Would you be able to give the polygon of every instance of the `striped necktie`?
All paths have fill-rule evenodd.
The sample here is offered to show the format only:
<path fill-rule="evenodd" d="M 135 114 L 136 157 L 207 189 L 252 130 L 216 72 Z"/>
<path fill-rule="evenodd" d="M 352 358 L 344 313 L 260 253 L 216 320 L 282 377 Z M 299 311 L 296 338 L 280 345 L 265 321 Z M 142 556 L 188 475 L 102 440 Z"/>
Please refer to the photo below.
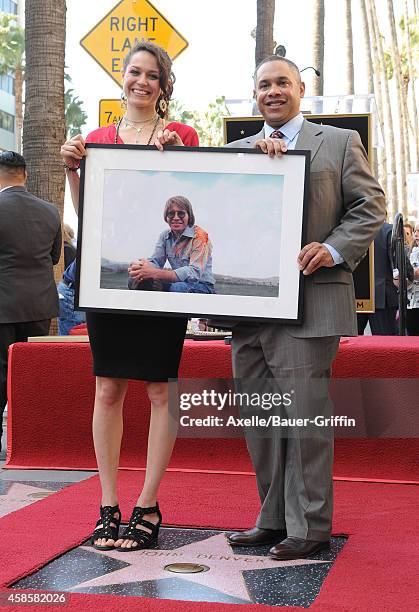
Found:
<path fill-rule="evenodd" d="M 274 138 L 274 139 L 278 138 L 280 139 L 284 137 L 284 134 L 280 131 L 282 130 L 276 129 L 271 133 L 270 138 Z"/>

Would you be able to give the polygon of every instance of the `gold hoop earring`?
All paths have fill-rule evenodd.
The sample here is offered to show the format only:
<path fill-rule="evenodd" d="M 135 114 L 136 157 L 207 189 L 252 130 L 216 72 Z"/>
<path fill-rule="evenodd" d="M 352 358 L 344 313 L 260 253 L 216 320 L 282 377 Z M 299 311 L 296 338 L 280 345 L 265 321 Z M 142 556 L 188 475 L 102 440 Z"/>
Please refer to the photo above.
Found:
<path fill-rule="evenodd" d="M 121 97 L 121 105 L 125 111 L 127 108 L 127 97 L 123 89 L 121 92 L 120 99 Z"/>
<path fill-rule="evenodd" d="M 162 114 L 165 115 L 167 110 L 168 105 L 165 99 L 163 98 L 161 98 L 159 102 L 159 108 Z"/>

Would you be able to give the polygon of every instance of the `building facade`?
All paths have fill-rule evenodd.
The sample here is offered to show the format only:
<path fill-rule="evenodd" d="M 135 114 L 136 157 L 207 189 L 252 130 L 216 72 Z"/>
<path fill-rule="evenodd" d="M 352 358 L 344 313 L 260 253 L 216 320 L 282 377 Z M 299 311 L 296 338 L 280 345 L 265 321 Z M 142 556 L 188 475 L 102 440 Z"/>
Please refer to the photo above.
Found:
<path fill-rule="evenodd" d="M 20 150 L 20 143 L 16 143 L 15 122 L 15 103 L 14 80 L 13 74 L 8 74 L 4 75 L 0 75 L 0 150 Z M 11 14 L 16 16 L 18 23 L 23 26 L 23 4 L 22 0 L 0 0 L 0 11 Z"/>

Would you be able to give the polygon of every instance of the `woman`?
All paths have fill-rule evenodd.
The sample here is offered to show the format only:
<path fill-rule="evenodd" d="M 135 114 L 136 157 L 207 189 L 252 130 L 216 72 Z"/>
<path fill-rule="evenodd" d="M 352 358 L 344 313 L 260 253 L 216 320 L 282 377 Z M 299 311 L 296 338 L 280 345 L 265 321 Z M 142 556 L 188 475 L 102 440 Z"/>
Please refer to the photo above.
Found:
<path fill-rule="evenodd" d="M 73 260 L 70 264 L 64 271 L 62 279 L 57 286 L 59 301 L 58 331 L 60 336 L 69 335 L 71 329 L 76 326 L 86 321 L 85 313 L 83 312 L 74 310 L 75 287 L 76 273 L 76 260 Z"/>
<path fill-rule="evenodd" d="M 175 435 L 169 428 L 168 407 L 168 379 L 177 377 L 187 320 L 182 318 L 154 317 L 100 313 L 88 313 L 87 322 L 96 378 L 96 391 L 93 420 L 93 435 L 102 491 L 100 517 L 91 539 L 92 545 L 101 550 L 117 549 L 121 551 L 130 551 L 145 548 L 156 542 L 162 518 L 157 501 L 157 493 L 172 452 Z M 79 135 L 67 141 L 61 148 L 74 204 L 77 208 L 79 185 L 79 178 L 76 171 L 82 158 L 86 153 L 85 142 L 113 144 L 153 144 L 161 151 L 164 144 L 198 146 L 198 138 L 194 129 L 176 122 L 165 125 L 164 121 L 173 89 L 174 77 L 171 71 L 171 60 L 163 49 L 149 42 L 138 42 L 125 58 L 123 66 L 123 88 L 122 97 L 126 103 L 126 111 L 118 124 L 94 130 L 85 140 Z M 146 472 L 144 484 L 128 525 L 120 538 L 118 534 L 121 517 L 117 495 L 117 473 L 122 433 L 122 409 L 129 379 L 147 380 L 147 391 L 151 404 L 151 412 Z M 161 351 L 162 341 L 167 349 Z"/>
<path fill-rule="evenodd" d="M 68 268 L 69 265 L 73 262 L 76 257 L 76 249 L 73 243 L 74 239 L 74 232 L 72 228 L 68 224 L 64 223 L 63 226 L 63 238 L 64 260 L 64 269 Z"/>
<path fill-rule="evenodd" d="M 408 300 L 406 326 L 408 334 L 412 336 L 419 336 L 419 222 L 415 223 L 412 246 L 410 254 L 410 262 L 412 265 L 414 273 L 414 280 L 408 288 Z"/>
<path fill-rule="evenodd" d="M 170 228 L 160 234 L 154 253 L 150 259 L 143 259 L 131 264 L 129 271 L 130 276 L 129 287 L 133 289 L 149 289 L 151 282 L 160 281 L 159 285 L 150 288 L 163 289 L 170 292 L 195 293 L 214 293 L 214 278 L 212 272 L 212 245 L 209 239 L 207 232 L 195 224 L 195 218 L 191 203 L 185 196 L 173 196 L 166 203 L 163 216 Z M 163 269 L 167 260 L 170 264 L 172 269 Z"/>

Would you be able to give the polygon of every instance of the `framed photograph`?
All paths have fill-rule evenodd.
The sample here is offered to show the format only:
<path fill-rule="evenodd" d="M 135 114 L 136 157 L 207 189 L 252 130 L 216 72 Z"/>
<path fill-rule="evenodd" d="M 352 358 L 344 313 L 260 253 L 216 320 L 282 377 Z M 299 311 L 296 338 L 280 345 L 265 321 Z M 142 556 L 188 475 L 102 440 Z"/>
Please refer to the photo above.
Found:
<path fill-rule="evenodd" d="M 296 260 L 302 245 L 309 170 L 309 151 L 290 151 L 281 158 L 271 158 L 255 149 L 169 147 L 163 153 L 149 146 L 89 144 L 81 168 L 76 305 L 79 309 L 111 312 L 180 315 L 189 317 L 265 321 L 302 322 L 302 278 Z M 134 277 L 127 270 L 133 261 Z"/>

